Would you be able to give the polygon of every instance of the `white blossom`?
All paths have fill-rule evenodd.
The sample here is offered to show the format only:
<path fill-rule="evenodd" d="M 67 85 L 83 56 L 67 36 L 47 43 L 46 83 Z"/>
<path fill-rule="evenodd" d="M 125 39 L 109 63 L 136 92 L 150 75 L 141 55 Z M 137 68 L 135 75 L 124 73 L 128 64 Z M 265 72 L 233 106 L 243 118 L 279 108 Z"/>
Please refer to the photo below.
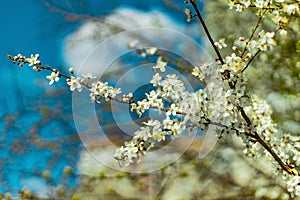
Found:
<path fill-rule="evenodd" d="M 82 86 L 80 82 L 81 78 L 80 77 L 74 78 L 76 77 L 72 76 L 71 79 L 67 79 L 67 83 L 70 87 L 70 91 L 74 91 L 76 88 L 78 92 L 81 92 L 82 90 Z"/>
<path fill-rule="evenodd" d="M 259 49 L 263 51 L 266 51 L 268 47 L 275 45 L 276 45 L 274 38 L 275 34 L 274 32 L 265 32 L 264 30 L 262 31 L 261 31 L 258 35 L 260 39 L 259 40 Z"/>
<path fill-rule="evenodd" d="M 176 106 L 174 103 L 172 104 L 171 105 L 166 113 L 166 115 L 171 116 L 169 115 L 174 115 L 175 116 L 179 110 L 178 111 L 178 107 L 176 107 Z"/>
<path fill-rule="evenodd" d="M 229 69 L 235 72 L 238 72 L 242 70 L 244 66 L 244 64 L 241 58 L 234 53 L 232 53 L 231 56 L 227 56 L 225 59 L 225 63 L 230 67 Z"/>
<path fill-rule="evenodd" d="M 151 47 L 146 49 L 146 53 L 151 56 L 155 55 L 155 54 L 158 50 L 158 48 L 156 47 Z"/>
<path fill-rule="evenodd" d="M 190 22 L 192 18 L 191 10 L 187 9 L 185 9 L 186 18 L 187 22 Z"/>
<path fill-rule="evenodd" d="M 129 44 L 128 42 L 128 47 L 129 49 L 133 49 L 136 48 L 136 47 L 139 42 L 138 40 L 135 40 L 131 41 Z"/>
<path fill-rule="evenodd" d="M 97 77 L 95 76 L 94 76 L 90 73 L 86 73 L 88 74 L 83 74 L 82 76 L 87 79 L 94 79 Z"/>
<path fill-rule="evenodd" d="M 50 80 L 49 85 L 51 85 L 55 82 L 58 82 L 59 80 L 59 72 L 58 71 L 56 72 L 54 71 L 48 76 L 45 77 Z"/>
<path fill-rule="evenodd" d="M 107 101 L 115 97 L 116 97 L 116 95 L 121 93 L 121 89 L 119 88 L 115 88 L 111 86 L 108 85 L 108 82 L 102 83 L 104 82 L 98 81 L 97 82 L 93 82 L 91 85 L 91 88 L 89 89 L 91 93 L 90 94 L 91 101 L 94 102 L 96 99 L 103 98 Z M 98 100 L 97 102 L 99 102 Z"/>
<path fill-rule="evenodd" d="M 85 74 L 80 77 L 75 77 L 73 68 L 68 69 L 72 76 L 66 79 L 71 91 L 77 90 L 80 92 L 85 86 L 90 92 L 90 100 L 98 102 L 102 99 L 107 101 L 112 100 L 129 104 L 132 112 L 136 111 L 139 116 L 149 109 L 157 109 L 160 113 L 164 112 L 163 118 L 159 120 L 151 119 L 144 123 L 139 129 L 134 132 L 133 138 L 117 149 L 114 156 L 119 165 L 123 167 L 140 160 L 157 142 L 164 141 L 166 137 L 176 138 L 183 135 L 184 131 L 189 129 L 191 134 L 197 128 L 203 130 L 212 124 L 218 127 L 214 133 L 220 138 L 227 134 L 236 134 L 245 143 L 244 153 L 249 156 L 258 157 L 264 155 L 274 163 L 273 172 L 281 175 L 287 183 L 287 191 L 300 197 L 300 180 L 297 170 L 300 164 L 300 143 L 298 135 L 294 135 L 287 133 L 281 133 L 272 119 L 272 111 L 267 102 L 252 94 L 246 89 L 246 81 L 244 69 L 257 52 L 270 50 L 276 44 L 276 40 L 279 35 L 283 37 L 287 34 L 286 28 L 291 15 L 299 15 L 299 1 L 271 0 L 228 0 L 229 8 L 241 12 L 251 6 L 255 12 L 261 14 L 267 9 L 277 27 L 276 32 L 274 29 L 269 32 L 259 27 L 260 33 L 253 32 L 250 38 L 240 37 L 235 40 L 236 46 L 231 47 L 234 52 L 224 57 L 224 62 L 220 62 L 205 63 L 200 66 L 194 67 L 191 74 L 201 81 L 205 83 L 205 87 L 191 92 L 187 90 L 183 81 L 175 74 L 166 74 L 167 60 L 160 55 L 153 67 L 154 74 L 150 82 L 156 89 L 146 93 L 146 97 L 138 101 L 134 101 L 132 92 L 117 99 L 117 95 L 121 93 L 121 89 L 111 86 L 106 82 L 96 81 L 92 74 Z M 46 69 L 52 71 L 50 75 L 46 77 L 51 85 L 63 77 L 68 77 L 49 67 L 41 66 L 39 59 L 39 54 L 31 55 L 30 59 L 18 53 L 18 55 L 10 58 L 21 67 L 26 63 L 37 71 Z M 145 57 L 156 55 L 158 50 L 157 46 L 142 49 L 140 56 Z M 224 37 L 213 44 L 219 49 L 227 47 Z M 139 41 L 135 40 L 127 44 L 130 49 L 136 48 Z M 193 18 L 191 10 L 185 9 L 188 22 Z M 275 162 L 273 152 L 271 155 L 266 147 L 271 148 L 278 157 Z M 279 167 L 278 158 L 282 160 Z M 275 4 L 277 9 L 272 10 Z M 285 168 L 281 165 L 287 164 Z"/>
<path fill-rule="evenodd" d="M 34 54 L 36 55 L 31 54 L 31 57 L 26 59 L 26 60 L 29 64 L 29 66 L 31 66 L 36 65 L 40 63 L 40 61 L 38 60 L 40 56 L 38 55 L 40 54 Z"/>
<path fill-rule="evenodd" d="M 159 110 L 163 108 L 164 107 L 163 100 L 160 98 L 159 93 L 155 92 L 157 91 L 152 90 L 150 93 L 146 93 L 147 101 L 148 99 L 149 105 L 150 107 L 155 108 Z"/>
<path fill-rule="evenodd" d="M 288 15 L 293 15 L 299 13 L 299 3 L 293 3 L 295 4 L 290 4 L 285 7 L 285 9 Z"/>
<path fill-rule="evenodd" d="M 287 31 L 283 29 L 282 28 L 279 32 L 279 33 L 282 37 L 286 37 L 287 35 Z"/>
<path fill-rule="evenodd" d="M 254 5 L 259 8 L 262 8 L 267 7 L 270 2 L 270 0 L 255 0 Z"/>
<path fill-rule="evenodd" d="M 152 78 L 150 82 L 151 84 L 152 82 L 153 86 L 156 86 L 154 87 L 160 86 L 160 81 L 161 83 L 162 78 L 159 73 L 155 73 L 155 74 Z"/>
<path fill-rule="evenodd" d="M 295 195 L 300 196 L 300 176 L 292 176 L 287 182 L 287 189 L 290 193 L 294 193 Z"/>
<path fill-rule="evenodd" d="M 152 68 L 157 69 L 158 69 L 162 72 L 165 72 L 165 67 L 167 66 L 167 62 L 164 62 L 162 56 L 159 56 L 157 60 L 157 62 L 155 66 Z"/>
<path fill-rule="evenodd" d="M 201 82 L 204 82 L 205 77 L 201 70 L 200 71 L 199 67 L 194 67 L 192 73 L 192 75 L 199 79 Z"/>
<path fill-rule="evenodd" d="M 227 44 L 225 42 L 225 38 L 220 39 L 218 42 L 216 42 L 213 44 L 220 49 L 227 47 Z"/>

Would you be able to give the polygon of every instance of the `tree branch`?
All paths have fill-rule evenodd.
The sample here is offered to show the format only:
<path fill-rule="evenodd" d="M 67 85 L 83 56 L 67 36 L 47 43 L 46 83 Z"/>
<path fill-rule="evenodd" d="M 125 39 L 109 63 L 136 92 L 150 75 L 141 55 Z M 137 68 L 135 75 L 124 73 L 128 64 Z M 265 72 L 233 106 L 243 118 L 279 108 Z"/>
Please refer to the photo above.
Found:
<path fill-rule="evenodd" d="M 268 144 L 266 144 L 263 140 L 257 133 L 253 134 L 249 133 L 248 134 L 246 133 L 247 136 L 256 139 L 272 156 L 278 163 L 281 167 L 283 170 L 292 175 L 298 175 L 298 172 L 287 164 L 284 163 Z M 196 0 L 190 0 L 189 2 L 193 7 L 197 14 L 197 16 L 206 33 L 206 34 L 218 57 L 222 65 L 224 62 L 221 55 L 219 50 L 218 49 L 214 44 L 214 42 L 208 29 L 205 23 L 197 6 L 197 4 Z M 249 127 L 253 124 L 242 107 L 238 105 L 238 109 L 242 117 L 246 122 Z M 266 10 L 260 17 L 249 39 L 249 41 L 253 38 L 254 34 L 259 26 L 264 14 Z M 241 72 L 245 71 L 250 64 L 260 52 L 260 49 L 251 59 L 247 64 L 245 68 Z M 230 88 L 234 90 L 235 86 L 231 84 Z M 244 50 L 241 55 L 243 55 L 246 50 L 246 46 Z"/>
<path fill-rule="evenodd" d="M 251 41 L 254 36 L 255 33 L 258 28 L 259 27 L 265 13 L 266 13 L 266 9 L 259 17 L 258 21 L 254 29 L 253 29 L 251 34 L 247 42 L 246 41 L 246 45 L 243 50 L 243 51 L 240 55 L 241 59 L 244 54 L 246 52 L 248 43 Z"/>
<path fill-rule="evenodd" d="M 223 59 L 219 50 L 214 44 L 214 40 L 213 40 L 211 35 L 205 23 L 197 6 L 196 0 L 190 0 L 190 3 L 193 7 L 196 12 L 198 18 L 201 24 L 204 29 L 206 34 L 218 57 L 218 59 L 221 63 L 223 66 L 224 62 Z"/>
<path fill-rule="evenodd" d="M 278 163 L 284 171 L 285 171 L 289 174 L 294 175 L 298 175 L 298 172 L 290 166 L 289 165 L 284 163 L 279 157 L 268 144 L 266 144 L 262 138 L 255 132 L 255 134 L 254 138 L 267 150 Z"/>
<path fill-rule="evenodd" d="M 242 73 L 248 68 L 251 63 L 261 51 L 262 50 L 258 50 L 255 54 L 249 61 L 246 65 L 241 72 Z"/>

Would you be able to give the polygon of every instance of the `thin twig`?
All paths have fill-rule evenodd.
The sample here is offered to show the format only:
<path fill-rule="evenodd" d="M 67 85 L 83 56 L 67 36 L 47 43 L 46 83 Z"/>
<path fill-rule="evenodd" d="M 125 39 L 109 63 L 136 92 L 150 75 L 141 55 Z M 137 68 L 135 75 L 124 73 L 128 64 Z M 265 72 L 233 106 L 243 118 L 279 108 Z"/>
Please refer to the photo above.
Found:
<path fill-rule="evenodd" d="M 190 3 L 193 7 L 196 12 L 198 18 L 201 24 L 204 29 L 206 34 L 218 57 L 218 59 L 221 63 L 223 66 L 224 62 L 223 59 L 219 50 L 214 44 L 214 40 L 213 40 L 211 35 L 205 23 L 197 6 L 196 0 L 191 0 Z"/>
<path fill-rule="evenodd" d="M 250 41 L 251 41 L 254 36 L 255 33 L 258 28 L 259 27 L 265 13 L 266 13 L 266 9 L 259 17 L 258 21 L 249 38 L 247 42 L 246 41 L 246 45 L 243 50 L 243 51 L 240 55 L 241 59 L 242 58 L 247 49 L 247 46 Z"/>
<path fill-rule="evenodd" d="M 241 72 L 243 73 L 249 66 L 251 63 L 261 51 L 262 50 L 258 50 L 255 54 L 249 61 L 246 65 Z"/>
<path fill-rule="evenodd" d="M 84 20 L 101 21 L 102 21 L 106 18 L 102 17 L 92 16 L 88 14 L 80 14 L 73 12 L 71 12 L 53 5 L 47 1 L 42 3 L 45 5 L 44 6 L 49 9 L 50 12 L 59 13 L 65 16 L 65 20 L 68 21 L 77 22 L 75 21 Z"/>

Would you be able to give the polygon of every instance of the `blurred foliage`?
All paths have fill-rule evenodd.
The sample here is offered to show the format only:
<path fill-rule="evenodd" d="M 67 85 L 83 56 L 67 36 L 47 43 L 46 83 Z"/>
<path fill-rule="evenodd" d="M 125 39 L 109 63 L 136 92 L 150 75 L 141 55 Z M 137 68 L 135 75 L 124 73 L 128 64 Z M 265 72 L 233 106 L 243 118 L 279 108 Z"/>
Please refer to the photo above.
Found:
<path fill-rule="evenodd" d="M 0 167 L 1 171 L 0 178 L 0 186 L 1 192 L 5 192 L 2 196 L 8 199 L 10 194 L 13 198 L 19 193 L 19 198 L 30 199 L 35 199 L 35 194 L 40 198 L 54 192 L 60 188 L 69 188 L 70 192 L 77 182 L 76 176 L 72 169 L 76 168 L 78 157 L 81 147 L 80 141 L 72 121 L 71 100 L 68 88 L 63 88 L 55 90 L 51 90 L 38 97 L 24 97 L 24 102 L 20 102 L 18 111 L 13 113 L 8 113 L 2 116 L 0 123 L 1 136 L 0 145 L 1 156 Z"/>
<path fill-rule="evenodd" d="M 209 155 L 202 159 L 198 159 L 197 157 L 202 141 L 202 137 L 197 137 L 187 151 L 175 162 L 157 171 L 146 173 L 134 174 L 117 171 L 102 165 L 87 152 L 83 150 L 79 168 L 84 175 L 81 176 L 81 183 L 75 193 L 83 199 L 122 199 L 126 200 L 143 199 L 159 199 L 163 200 L 174 199 L 203 199 L 205 200 L 218 199 L 222 200 L 229 199 L 293 199 L 288 193 L 285 188 L 285 183 L 278 177 L 274 176 L 270 166 L 265 158 L 261 158 L 253 162 L 252 158 L 245 158 L 242 152 L 243 148 L 240 139 L 233 137 L 226 141 L 220 141 Z M 188 142 L 184 137 L 177 140 L 176 147 Z M 100 146 L 94 153 L 103 151 Z"/>

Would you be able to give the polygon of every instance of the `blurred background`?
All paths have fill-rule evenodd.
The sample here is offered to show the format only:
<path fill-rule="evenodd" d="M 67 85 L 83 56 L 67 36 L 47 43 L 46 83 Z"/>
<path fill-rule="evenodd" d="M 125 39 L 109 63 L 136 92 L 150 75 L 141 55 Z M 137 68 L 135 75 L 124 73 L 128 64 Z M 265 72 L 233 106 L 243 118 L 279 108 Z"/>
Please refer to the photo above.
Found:
<path fill-rule="evenodd" d="M 268 164 L 262 159 L 254 164 L 242 155 L 243 146 L 237 138 L 222 140 L 206 158 L 201 160 L 196 158 L 202 141 L 199 137 L 178 161 L 153 173 L 132 174 L 120 172 L 101 165 L 91 157 L 81 143 L 73 122 L 71 93 L 63 80 L 49 87 L 45 72 L 38 73 L 26 66 L 20 68 L 7 59 L 6 54 L 16 55 L 20 53 L 26 56 L 39 53 L 42 63 L 66 72 L 70 66 L 77 70 L 88 54 L 100 41 L 119 32 L 135 28 L 152 26 L 169 28 L 185 33 L 204 45 L 201 26 L 195 21 L 187 25 L 184 10 L 184 1 L 178 0 L 130 1 L 120 0 L 109 1 L 97 0 L 31 0 L 23 1 L 14 0 L 1 2 L 0 13 L 0 66 L 1 91 L 0 96 L 0 197 L 16 199 L 21 197 L 25 199 L 239 199 L 288 199 L 293 197 L 288 195 L 284 186 L 272 173 Z M 288 132 L 298 132 L 300 119 L 299 106 L 299 72 L 300 66 L 298 40 L 299 27 L 296 22 L 290 28 L 289 40 L 281 41 L 283 44 L 280 50 L 288 59 L 272 54 L 260 57 L 257 63 L 268 63 L 268 67 L 256 69 L 249 73 L 249 77 L 255 77 L 248 87 L 268 100 L 275 109 L 274 119 Z M 233 44 L 236 37 L 248 33 L 255 21 L 255 15 L 251 24 L 246 15 L 237 18 L 234 12 L 223 12 L 226 8 L 225 1 L 200 2 L 215 39 L 228 36 L 227 44 Z M 110 124 L 111 111 L 108 105 L 102 105 L 99 121 L 107 125 L 107 132 L 118 133 L 119 129 Z M 107 144 L 91 144 L 96 152 Z M 244 28 L 237 34 L 232 27 L 243 24 Z M 111 139 L 117 144 L 122 144 L 118 137 Z M 108 78 L 113 79 L 116 74 L 107 73 Z M 224 51 L 224 56 L 229 53 L 230 49 Z M 285 63 L 285 67 L 278 65 L 278 63 Z M 184 138 L 177 143 L 185 143 Z"/>

